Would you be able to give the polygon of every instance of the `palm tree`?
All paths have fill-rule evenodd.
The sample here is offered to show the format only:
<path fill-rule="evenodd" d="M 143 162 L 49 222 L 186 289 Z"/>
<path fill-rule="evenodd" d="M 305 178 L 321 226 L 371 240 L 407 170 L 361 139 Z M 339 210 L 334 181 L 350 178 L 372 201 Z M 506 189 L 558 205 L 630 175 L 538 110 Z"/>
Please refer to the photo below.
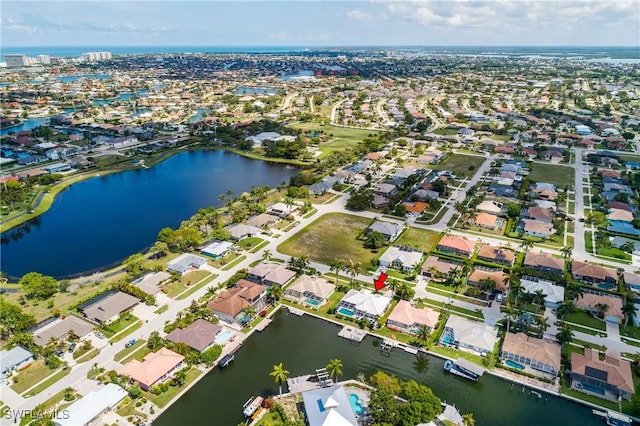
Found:
<path fill-rule="evenodd" d="M 580 298 L 586 293 L 586 289 L 582 286 L 579 284 L 572 283 L 567 286 L 567 292 L 570 300 L 576 300 Z"/>
<path fill-rule="evenodd" d="M 327 365 L 326 368 L 330 377 L 335 381 L 337 381 L 337 377 L 342 375 L 343 373 L 342 369 L 343 365 L 341 360 L 336 358 L 337 359 L 331 359 Z"/>
<path fill-rule="evenodd" d="M 530 240 L 526 239 L 521 242 L 520 247 L 525 255 L 533 246 L 533 242 Z"/>
<path fill-rule="evenodd" d="M 536 312 L 535 312 L 537 315 L 540 306 L 544 304 L 546 295 L 543 291 L 542 289 L 539 289 L 534 292 L 533 303 L 536 304 Z"/>
<path fill-rule="evenodd" d="M 279 387 L 279 396 L 282 395 L 281 385 L 286 382 L 290 372 L 283 367 L 282 361 L 280 364 L 273 366 L 273 370 L 269 375 L 274 378 L 275 382 Z"/>
<path fill-rule="evenodd" d="M 565 246 L 560 250 L 566 262 L 572 255 L 572 248 Z"/>
<path fill-rule="evenodd" d="M 475 426 L 475 421 L 474 417 L 472 413 L 468 413 L 463 415 L 463 426 Z"/>
<path fill-rule="evenodd" d="M 351 283 L 353 284 L 355 277 L 361 272 L 362 268 L 362 266 L 360 262 L 358 262 L 354 263 L 351 259 L 349 262 L 350 262 L 348 266 L 347 265 L 348 272 L 351 277 Z"/>
<path fill-rule="evenodd" d="M 418 329 L 416 335 L 417 338 L 426 346 L 431 333 L 431 329 L 428 325 L 422 324 Z"/>
<path fill-rule="evenodd" d="M 279 285 L 275 284 L 270 286 L 267 290 L 267 296 L 271 301 L 276 302 L 280 300 L 283 295 L 283 288 Z"/>
<path fill-rule="evenodd" d="M 625 326 L 627 326 L 630 319 L 632 319 L 635 315 L 635 311 L 636 313 L 637 309 L 635 305 L 631 299 L 627 298 L 622 308 L 622 311 L 625 316 Z"/>
<path fill-rule="evenodd" d="M 561 345 L 563 345 L 570 342 L 571 341 L 573 337 L 573 333 L 571 329 L 567 325 L 563 325 L 563 326 L 560 331 L 556 334 L 556 338 Z"/>
<path fill-rule="evenodd" d="M 407 282 L 405 281 L 401 281 L 398 286 L 397 290 L 396 291 L 396 295 L 399 299 L 406 300 L 411 300 L 415 295 L 415 291 L 411 285 Z"/>
<path fill-rule="evenodd" d="M 244 315 L 244 319 L 246 320 L 246 324 L 249 324 L 256 313 L 256 309 L 252 306 L 248 306 L 248 307 L 242 310 L 242 311 Z"/>
<path fill-rule="evenodd" d="M 545 331 L 549 328 L 550 324 L 548 322 L 548 317 L 536 316 L 535 321 L 538 327 L 538 334 L 539 338 L 543 338 L 541 337 L 543 336 Z"/>
<path fill-rule="evenodd" d="M 510 330 L 510 324 L 512 319 L 515 319 L 516 315 L 516 309 L 509 303 L 508 302 L 505 308 L 505 312 L 507 321 L 507 334 Z"/>
<path fill-rule="evenodd" d="M 335 258 L 330 265 L 330 271 L 335 271 L 336 277 L 336 285 L 339 284 L 339 273 L 343 270 L 344 266 L 345 266 L 343 261 L 339 259 Z"/>
<path fill-rule="evenodd" d="M 568 314 L 572 313 L 576 311 L 576 307 L 573 301 L 571 300 L 564 302 L 560 303 L 560 304 L 557 309 L 557 315 L 559 319 L 563 319 L 566 314 Z"/>
<path fill-rule="evenodd" d="M 272 253 L 271 252 L 269 249 L 267 249 L 263 251 L 262 257 L 262 261 L 265 262 L 269 260 L 270 258 Z"/>
<path fill-rule="evenodd" d="M 489 294 L 493 292 L 493 289 L 494 291 L 496 287 L 496 283 L 494 280 L 487 278 L 480 280 L 479 285 L 480 283 L 480 287 L 485 293 Z"/>

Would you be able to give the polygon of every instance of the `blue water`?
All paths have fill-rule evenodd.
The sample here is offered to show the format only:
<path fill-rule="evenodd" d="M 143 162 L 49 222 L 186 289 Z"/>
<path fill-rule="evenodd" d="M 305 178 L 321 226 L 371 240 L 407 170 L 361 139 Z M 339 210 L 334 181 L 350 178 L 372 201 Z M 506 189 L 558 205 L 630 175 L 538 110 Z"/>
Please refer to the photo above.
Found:
<path fill-rule="evenodd" d="M 342 307 L 340 307 L 337 311 L 337 313 L 342 315 L 352 317 L 354 314 L 354 312 L 346 308 Z"/>
<path fill-rule="evenodd" d="M 268 87 L 257 87 L 239 86 L 234 92 L 234 94 L 241 95 L 273 95 L 277 93 L 277 89 Z"/>
<path fill-rule="evenodd" d="M 454 338 L 450 334 L 444 333 L 441 339 L 441 341 L 442 343 L 448 345 L 453 345 L 454 343 Z"/>
<path fill-rule="evenodd" d="M 362 414 L 364 410 L 362 406 L 359 401 L 359 398 L 357 394 L 349 394 L 349 401 L 352 411 L 358 416 Z"/>
<path fill-rule="evenodd" d="M 217 335 L 214 340 L 214 343 L 220 345 L 226 342 L 233 333 L 232 331 L 228 330 L 224 330 Z"/>
<path fill-rule="evenodd" d="M 320 306 L 320 301 L 315 300 L 315 299 L 308 298 L 304 300 L 306 303 L 317 307 L 319 304 Z"/>
<path fill-rule="evenodd" d="M 10 133 L 14 133 L 22 131 L 31 130 L 39 126 L 48 125 L 49 121 L 49 117 L 42 117 L 38 118 L 34 118 L 23 121 L 23 123 L 17 126 L 11 127 L 4 127 L 0 129 L 0 135 L 6 135 Z"/>
<path fill-rule="evenodd" d="M 284 74 L 280 76 L 281 81 L 282 80 L 289 80 L 296 77 L 309 77 L 314 76 L 314 72 L 310 70 L 302 70 L 294 73 Z"/>
<path fill-rule="evenodd" d="M 80 74 L 78 75 L 74 75 L 62 76 L 56 77 L 57 80 L 68 83 L 77 81 L 84 78 L 85 79 L 108 80 L 112 78 L 112 76 L 107 74 Z"/>
<path fill-rule="evenodd" d="M 506 360 L 505 363 L 508 367 L 514 368 L 519 370 L 523 370 L 526 368 L 523 365 L 516 362 L 510 360 Z"/>
<path fill-rule="evenodd" d="M 583 389 L 593 393 L 601 395 L 605 395 L 605 391 L 602 388 L 586 384 L 583 383 L 582 386 Z"/>
<path fill-rule="evenodd" d="M 218 196 L 230 189 L 235 194 L 240 194 L 254 186 L 268 185 L 274 187 L 290 178 L 297 170 L 291 167 L 250 159 L 222 151 L 192 151 L 178 154 L 153 167 L 92 178 L 73 185 L 57 196 L 51 208 L 37 219 L 35 223 L 3 233 L 0 263 L 0 270 L 16 278 L 32 270 L 58 277 L 73 275 L 105 268 L 120 262 L 130 255 L 144 250 L 154 243 L 160 229 L 167 227 L 177 228 L 182 220 L 189 219 L 199 208 L 222 205 Z"/>

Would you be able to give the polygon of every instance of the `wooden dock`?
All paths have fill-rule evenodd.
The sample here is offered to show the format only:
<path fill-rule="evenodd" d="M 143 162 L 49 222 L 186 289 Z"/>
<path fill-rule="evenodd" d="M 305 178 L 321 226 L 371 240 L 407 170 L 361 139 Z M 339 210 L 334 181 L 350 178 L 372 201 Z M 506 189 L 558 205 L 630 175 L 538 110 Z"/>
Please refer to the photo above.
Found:
<path fill-rule="evenodd" d="M 358 343 L 362 342 L 366 336 L 367 333 L 363 330 L 354 327 L 348 326 L 344 326 L 337 335 L 340 337 L 342 337 Z"/>
<path fill-rule="evenodd" d="M 255 327 L 256 331 L 261 332 L 272 322 L 272 319 L 270 318 L 266 318 L 262 321 Z"/>
<path fill-rule="evenodd" d="M 302 310 L 300 310 L 292 307 L 288 307 L 288 311 L 292 314 L 298 316 L 302 316 L 306 313 Z"/>

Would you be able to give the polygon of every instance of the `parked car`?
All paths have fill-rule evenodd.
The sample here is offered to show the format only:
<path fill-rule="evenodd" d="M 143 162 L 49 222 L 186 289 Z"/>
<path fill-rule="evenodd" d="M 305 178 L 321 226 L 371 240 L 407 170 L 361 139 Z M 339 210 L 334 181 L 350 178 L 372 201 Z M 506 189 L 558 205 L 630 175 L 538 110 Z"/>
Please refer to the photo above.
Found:
<path fill-rule="evenodd" d="M 63 352 L 60 348 L 56 348 L 55 353 L 58 357 L 62 357 L 63 356 Z"/>
<path fill-rule="evenodd" d="M 104 339 L 105 337 L 105 335 L 104 334 L 100 332 L 96 332 L 95 335 L 96 337 L 100 339 Z"/>
<path fill-rule="evenodd" d="M 73 352 L 75 349 L 77 345 L 76 343 L 72 343 L 69 347 L 68 351 L 71 352 Z"/>
<path fill-rule="evenodd" d="M 502 301 L 502 293 L 499 293 L 497 294 L 495 299 L 497 303 L 501 303 Z"/>
<path fill-rule="evenodd" d="M 130 340 L 125 344 L 125 348 L 128 348 L 132 346 L 136 343 L 137 340 L 136 339 L 132 339 Z"/>

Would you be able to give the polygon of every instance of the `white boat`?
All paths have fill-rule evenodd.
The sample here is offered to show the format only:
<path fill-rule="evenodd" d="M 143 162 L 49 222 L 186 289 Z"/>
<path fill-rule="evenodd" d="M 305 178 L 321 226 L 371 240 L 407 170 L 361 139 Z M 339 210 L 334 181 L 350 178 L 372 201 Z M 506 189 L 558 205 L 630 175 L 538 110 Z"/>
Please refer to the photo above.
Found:
<path fill-rule="evenodd" d="M 255 412 L 261 405 L 263 401 L 263 399 L 260 395 L 256 397 L 251 397 L 243 406 L 243 415 L 246 417 L 251 417 Z"/>

